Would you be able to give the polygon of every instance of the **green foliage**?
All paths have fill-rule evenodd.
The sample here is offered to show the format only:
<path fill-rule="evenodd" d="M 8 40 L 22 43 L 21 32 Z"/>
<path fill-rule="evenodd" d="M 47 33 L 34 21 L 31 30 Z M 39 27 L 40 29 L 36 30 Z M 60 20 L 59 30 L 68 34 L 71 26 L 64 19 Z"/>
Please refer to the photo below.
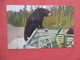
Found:
<path fill-rule="evenodd" d="M 54 14 L 50 17 L 45 17 L 43 21 L 43 26 L 48 27 L 49 26 L 53 26 L 51 27 L 55 26 L 56 27 L 57 26 L 66 28 L 72 26 L 74 23 L 73 19 L 74 21 L 74 7 L 72 6 L 58 6 L 58 7 L 57 9 L 54 5 L 54 7 L 51 7 L 51 13 Z M 33 11 L 32 5 L 30 9 L 32 10 L 30 11 L 25 10 L 27 9 L 27 8 L 25 5 L 22 11 L 21 9 L 19 12 L 8 11 L 7 13 L 8 23 L 13 25 L 17 27 L 25 26 L 26 22 L 26 21 L 29 16 Z"/>
<path fill-rule="evenodd" d="M 73 25 L 73 20 L 75 19 L 71 18 L 73 19 L 70 19 L 66 16 L 60 15 L 60 16 L 59 18 L 59 14 L 56 18 L 53 17 L 49 18 L 51 17 L 45 18 L 44 19 L 43 24 L 45 27 L 50 26 L 55 27 L 53 26 L 58 27 L 56 26 L 61 27 L 65 27 L 63 28 L 68 27 L 69 27 Z"/>
<path fill-rule="evenodd" d="M 53 15 L 53 16 L 52 17 L 44 18 L 43 24 L 45 27 L 50 26 L 51 26 L 54 27 L 52 26 L 58 27 L 56 26 L 66 28 L 72 26 L 73 26 L 74 22 L 74 11 L 73 6 L 66 6 L 64 10 L 62 10 L 63 8 L 63 6 L 59 6 L 58 10 L 56 11 L 58 12 L 56 16 Z M 56 15 L 55 11 L 53 14 L 55 13 Z"/>

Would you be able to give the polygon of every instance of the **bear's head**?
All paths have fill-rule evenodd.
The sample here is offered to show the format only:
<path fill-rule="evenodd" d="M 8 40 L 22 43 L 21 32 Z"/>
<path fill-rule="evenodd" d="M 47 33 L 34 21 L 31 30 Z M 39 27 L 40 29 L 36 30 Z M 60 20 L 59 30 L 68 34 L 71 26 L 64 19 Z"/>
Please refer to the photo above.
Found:
<path fill-rule="evenodd" d="M 45 16 L 51 16 L 52 15 L 50 11 L 47 9 L 45 9 L 45 14 L 44 12 Z"/>

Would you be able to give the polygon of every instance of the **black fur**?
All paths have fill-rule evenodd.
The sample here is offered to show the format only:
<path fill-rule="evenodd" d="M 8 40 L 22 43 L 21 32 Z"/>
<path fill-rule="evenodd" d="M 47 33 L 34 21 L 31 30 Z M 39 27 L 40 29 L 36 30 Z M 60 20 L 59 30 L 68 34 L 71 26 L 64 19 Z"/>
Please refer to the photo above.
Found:
<path fill-rule="evenodd" d="M 48 13 L 50 13 L 50 11 L 46 9 L 42 8 L 39 8 L 37 9 L 28 17 L 25 28 L 24 33 L 24 37 L 25 41 L 27 41 L 27 37 L 30 37 L 33 32 L 36 28 L 43 28 L 42 24 L 44 17 L 44 16 L 48 16 Z"/>
<path fill-rule="evenodd" d="M 66 34 L 74 34 L 74 27 L 72 25 L 67 32 Z"/>

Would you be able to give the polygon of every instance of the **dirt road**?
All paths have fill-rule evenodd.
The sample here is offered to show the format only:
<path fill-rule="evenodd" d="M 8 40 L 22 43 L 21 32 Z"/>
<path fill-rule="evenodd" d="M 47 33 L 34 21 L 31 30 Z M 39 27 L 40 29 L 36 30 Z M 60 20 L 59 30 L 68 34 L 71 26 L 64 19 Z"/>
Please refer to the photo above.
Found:
<path fill-rule="evenodd" d="M 8 43 L 12 41 L 10 40 L 13 40 L 19 37 L 23 37 L 24 35 L 24 27 L 16 27 L 10 24 L 7 24 L 8 28 L 7 27 L 8 31 Z"/>

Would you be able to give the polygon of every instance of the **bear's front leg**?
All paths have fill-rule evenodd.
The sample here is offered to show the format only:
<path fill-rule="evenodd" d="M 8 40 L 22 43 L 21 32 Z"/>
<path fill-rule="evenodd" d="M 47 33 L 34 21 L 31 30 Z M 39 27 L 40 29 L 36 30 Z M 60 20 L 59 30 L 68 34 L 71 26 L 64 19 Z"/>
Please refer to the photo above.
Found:
<path fill-rule="evenodd" d="M 42 21 L 39 23 L 40 27 L 40 28 L 44 28 L 42 25 Z"/>

